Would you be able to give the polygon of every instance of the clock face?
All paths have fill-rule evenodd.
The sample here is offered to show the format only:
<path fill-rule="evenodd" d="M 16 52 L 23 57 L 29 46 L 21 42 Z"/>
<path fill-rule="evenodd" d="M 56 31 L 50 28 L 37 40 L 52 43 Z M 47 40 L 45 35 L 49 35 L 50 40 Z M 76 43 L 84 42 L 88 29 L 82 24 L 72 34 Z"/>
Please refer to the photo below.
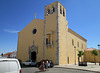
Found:
<path fill-rule="evenodd" d="M 32 33 L 35 34 L 36 34 L 37 30 L 38 29 L 33 29 Z"/>

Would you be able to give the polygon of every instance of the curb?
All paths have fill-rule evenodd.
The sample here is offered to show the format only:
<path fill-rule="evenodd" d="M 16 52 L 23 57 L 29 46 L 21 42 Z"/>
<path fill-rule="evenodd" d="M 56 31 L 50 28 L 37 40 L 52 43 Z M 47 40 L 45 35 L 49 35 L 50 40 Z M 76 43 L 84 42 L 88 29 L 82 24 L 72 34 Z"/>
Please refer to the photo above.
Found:
<path fill-rule="evenodd" d="M 69 69 L 80 70 L 84 71 L 93 72 L 100 73 L 100 71 L 94 71 L 82 69 L 71 68 L 65 67 L 53 67 L 56 68 L 60 68 Z"/>

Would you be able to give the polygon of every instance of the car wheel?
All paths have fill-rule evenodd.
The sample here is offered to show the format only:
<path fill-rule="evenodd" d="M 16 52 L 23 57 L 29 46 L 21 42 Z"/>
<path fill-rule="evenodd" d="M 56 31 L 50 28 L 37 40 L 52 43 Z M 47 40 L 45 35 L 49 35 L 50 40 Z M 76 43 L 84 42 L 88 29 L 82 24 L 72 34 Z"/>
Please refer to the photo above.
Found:
<path fill-rule="evenodd" d="M 53 66 L 50 66 L 50 68 L 53 68 Z"/>
<path fill-rule="evenodd" d="M 30 63 L 29 66 L 32 66 Z"/>
<path fill-rule="evenodd" d="M 25 64 L 21 65 L 24 67 L 25 67 Z"/>
<path fill-rule="evenodd" d="M 36 65 L 37 67 L 39 66 L 37 65 Z"/>
<path fill-rule="evenodd" d="M 39 67 L 38 63 L 36 66 L 37 67 Z"/>

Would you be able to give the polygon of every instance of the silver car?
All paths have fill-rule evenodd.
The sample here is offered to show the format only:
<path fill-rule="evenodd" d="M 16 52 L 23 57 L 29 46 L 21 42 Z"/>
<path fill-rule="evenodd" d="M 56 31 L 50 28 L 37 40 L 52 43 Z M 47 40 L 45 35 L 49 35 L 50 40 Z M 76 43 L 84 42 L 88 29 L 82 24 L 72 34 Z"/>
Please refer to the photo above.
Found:
<path fill-rule="evenodd" d="M 36 65 L 36 61 L 30 60 L 26 60 L 28 61 L 23 62 L 23 66 L 35 66 Z"/>

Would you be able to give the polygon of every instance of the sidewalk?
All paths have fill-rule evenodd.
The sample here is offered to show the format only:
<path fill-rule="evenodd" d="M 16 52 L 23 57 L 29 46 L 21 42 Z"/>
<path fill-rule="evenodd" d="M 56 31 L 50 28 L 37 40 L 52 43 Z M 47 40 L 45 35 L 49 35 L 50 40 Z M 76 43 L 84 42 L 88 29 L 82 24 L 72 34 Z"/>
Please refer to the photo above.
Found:
<path fill-rule="evenodd" d="M 80 70 L 91 71 L 100 72 L 100 68 L 99 63 L 96 63 L 96 66 L 95 63 L 87 63 L 87 66 L 80 66 L 72 64 L 62 65 L 58 65 L 54 66 L 57 67 L 60 68 L 58 67 L 68 68 Z"/>

